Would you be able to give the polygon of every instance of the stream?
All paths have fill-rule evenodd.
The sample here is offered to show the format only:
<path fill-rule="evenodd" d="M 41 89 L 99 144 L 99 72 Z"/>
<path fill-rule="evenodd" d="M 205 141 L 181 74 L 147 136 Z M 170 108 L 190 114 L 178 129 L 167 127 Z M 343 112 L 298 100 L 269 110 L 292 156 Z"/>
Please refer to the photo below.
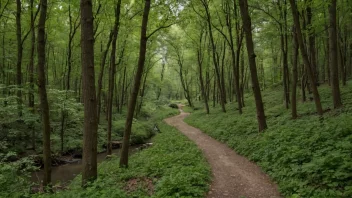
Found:
<path fill-rule="evenodd" d="M 82 160 L 80 159 L 74 159 L 78 161 L 75 162 L 57 166 L 52 166 L 52 171 L 51 175 L 52 179 L 52 184 L 56 185 L 54 184 L 60 183 L 62 187 L 63 186 L 67 185 L 70 181 L 74 179 L 77 175 L 81 173 L 82 167 Z M 44 175 L 44 170 L 42 169 L 40 170 L 32 173 L 31 177 L 31 181 L 35 183 L 40 183 Z M 97 158 L 98 164 L 106 159 L 106 152 L 102 153 L 97 154 Z M 140 145 L 136 145 L 134 146 L 130 146 L 129 153 L 130 155 L 139 151 L 136 149 L 142 146 Z M 120 150 L 122 149 L 113 149 L 112 153 L 118 156 L 120 155 Z"/>

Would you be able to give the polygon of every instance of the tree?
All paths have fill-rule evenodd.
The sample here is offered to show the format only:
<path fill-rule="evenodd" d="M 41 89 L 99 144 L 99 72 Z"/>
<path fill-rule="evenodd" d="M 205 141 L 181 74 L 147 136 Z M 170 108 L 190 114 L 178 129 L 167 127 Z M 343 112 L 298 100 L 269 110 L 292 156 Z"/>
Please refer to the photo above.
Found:
<path fill-rule="evenodd" d="M 23 54 L 22 37 L 21 18 L 21 13 L 22 7 L 21 0 L 16 0 L 16 5 L 17 9 L 16 14 L 16 25 L 17 45 L 17 66 L 16 79 L 18 88 L 17 93 L 18 106 L 19 116 L 20 118 L 22 115 L 22 70 L 22 58 Z"/>
<path fill-rule="evenodd" d="M 210 41 L 212 52 L 212 57 L 215 69 L 216 79 L 217 80 L 216 83 L 220 93 L 220 102 L 222 109 L 223 112 L 226 112 L 225 100 L 226 100 L 225 96 L 225 92 L 222 85 L 221 80 L 219 64 L 216 51 L 216 45 L 214 39 L 213 33 L 212 31 L 211 16 L 209 8 L 209 1 L 207 0 L 200 0 L 201 3 L 205 11 L 205 17 L 203 16 L 195 10 L 194 6 L 193 9 L 200 17 L 205 19 L 207 23 L 209 34 Z"/>
<path fill-rule="evenodd" d="M 120 16 L 121 0 L 118 0 L 115 10 L 115 22 L 112 34 L 113 34 L 112 45 L 111 55 L 110 64 L 109 88 L 108 99 L 108 105 L 107 109 L 108 115 L 108 120 L 107 149 L 107 154 L 111 156 L 112 150 L 111 140 L 112 120 L 112 113 L 113 95 L 115 82 L 116 64 L 116 43 L 118 35 L 120 22 Z"/>
<path fill-rule="evenodd" d="M 329 44 L 330 48 L 329 52 L 330 67 L 331 81 L 331 85 L 333 100 L 334 109 L 342 107 L 342 103 L 340 93 L 339 83 L 338 70 L 338 61 L 337 42 L 338 44 L 337 37 L 337 33 L 336 8 L 337 0 L 331 0 L 331 2 L 329 6 Z"/>
<path fill-rule="evenodd" d="M 44 171 L 43 186 L 49 186 L 50 190 L 51 180 L 51 158 L 50 137 L 50 130 L 51 132 L 50 123 L 49 106 L 47 97 L 46 86 L 45 63 L 46 65 L 46 53 L 45 44 L 46 46 L 45 33 L 46 35 L 45 27 L 47 12 L 47 0 L 40 0 L 40 15 L 38 25 L 38 42 L 37 46 L 38 60 L 38 82 L 40 101 L 42 114 L 43 134 L 43 157 Z"/>
<path fill-rule="evenodd" d="M 202 27 L 201 30 L 199 37 L 199 43 L 197 49 L 197 56 L 198 68 L 200 85 L 201 91 L 205 106 L 206 112 L 208 114 L 209 114 L 209 110 L 208 99 L 205 88 L 203 77 L 203 67 L 204 57 L 203 46 L 207 42 L 203 41 L 204 29 L 204 27 Z"/>
<path fill-rule="evenodd" d="M 240 8 L 243 24 L 246 40 L 247 50 L 251 75 L 252 82 L 252 86 L 254 94 L 256 106 L 257 114 L 257 118 L 260 132 L 266 129 L 267 128 L 266 119 L 264 111 L 264 105 L 263 105 L 261 93 L 257 74 L 256 63 L 256 55 L 254 51 L 254 46 L 252 36 L 251 23 L 251 19 L 248 12 L 248 4 L 247 0 L 239 0 Z"/>
<path fill-rule="evenodd" d="M 299 19 L 299 15 L 297 7 L 295 0 L 290 0 L 292 14 L 294 19 L 294 23 L 297 35 L 298 43 L 299 43 L 299 47 L 305 66 L 307 69 L 310 81 L 310 84 L 312 89 L 316 107 L 317 112 L 319 115 L 323 115 L 323 111 L 320 99 L 320 97 L 316 84 L 316 82 L 312 67 L 310 62 L 308 56 L 306 48 L 304 44 L 301 28 Z"/>
<path fill-rule="evenodd" d="M 293 65 L 292 69 L 293 77 L 292 87 L 291 104 L 291 108 L 292 118 L 295 119 L 297 118 L 297 89 L 298 73 L 297 69 L 298 65 L 298 54 L 299 46 L 297 38 L 297 34 L 295 29 L 293 26 L 293 32 L 292 30 L 293 36 Z"/>
<path fill-rule="evenodd" d="M 82 68 L 83 90 L 84 116 L 83 143 L 83 153 L 82 164 L 83 168 L 82 173 L 82 186 L 86 186 L 88 182 L 96 179 L 97 175 L 97 130 L 98 126 L 97 113 L 97 104 L 95 86 L 94 58 L 94 40 L 93 23 L 92 0 L 80 0 L 81 16 L 81 60 Z"/>
<path fill-rule="evenodd" d="M 121 152 L 120 163 L 120 167 L 128 167 L 128 158 L 129 144 L 131 132 L 133 117 L 138 95 L 141 82 L 141 77 L 142 79 L 144 65 L 146 57 L 147 45 L 147 41 L 148 39 L 147 34 L 147 30 L 150 8 L 150 0 L 145 0 L 145 2 L 143 14 L 141 31 L 140 42 L 139 56 L 137 69 L 134 80 L 134 83 L 132 91 L 128 105 L 128 110 L 125 124 L 125 128 L 124 132 L 122 149 Z"/>

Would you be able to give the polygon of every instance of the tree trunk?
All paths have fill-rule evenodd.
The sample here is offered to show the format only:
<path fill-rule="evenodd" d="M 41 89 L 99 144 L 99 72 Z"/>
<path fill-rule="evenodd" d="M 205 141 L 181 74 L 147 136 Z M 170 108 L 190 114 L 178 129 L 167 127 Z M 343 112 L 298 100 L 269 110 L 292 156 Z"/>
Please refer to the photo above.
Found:
<path fill-rule="evenodd" d="M 21 25 L 21 0 L 16 0 L 16 5 L 17 9 L 16 14 L 16 26 L 17 46 L 17 63 L 16 82 L 18 87 L 17 88 L 17 94 L 18 112 L 20 118 L 22 115 L 22 71 L 21 72 L 22 66 L 22 58 L 23 52 L 22 39 L 22 35 L 21 30 L 22 32 Z"/>
<path fill-rule="evenodd" d="M 298 62 L 298 54 L 299 52 L 297 36 L 296 30 L 293 27 L 293 64 L 292 71 L 293 75 L 292 90 L 291 109 L 292 115 L 292 119 L 296 119 L 297 117 L 297 99 L 296 94 L 297 96 L 297 90 L 298 72 L 297 68 Z"/>
<path fill-rule="evenodd" d="M 120 20 L 120 16 L 121 0 L 118 0 L 115 10 L 115 22 L 113 32 L 112 48 L 111 52 L 110 67 L 109 85 L 108 100 L 107 113 L 108 111 L 108 120 L 107 141 L 107 154 L 110 155 L 112 154 L 111 134 L 112 128 L 112 116 L 113 96 L 115 82 L 116 64 L 116 45 L 119 29 Z"/>
<path fill-rule="evenodd" d="M 71 87 L 70 88 L 72 65 L 72 56 L 73 40 L 80 23 L 76 24 L 79 18 L 77 15 L 77 19 L 73 22 L 72 17 L 71 10 L 71 6 L 69 3 L 69 13 L 68 11 L 69 17 L 69 32 L 68 49 L 68 55 L 67 62 L 68 66 L 66 87 L 69 91 Z"/>
<path fill-rule="evenodd" d="M 44 52 L 46 51 L 45 47 L 46 43 L 45 36 L 45 26 L 47 11 L 47 0 L 40 0 L 40 16 L 38 24 L 38 41 L 37 45 L 38 61 L 38 83 L 41 109 L 43 128 L 43 156 L 44 172 L 43 185 L 44 187 L 49 186 L 49 191 L 51 184 L 51 160 L 50 137 L 50 126 L 49 107 L 47 98 L 45 74 L 46 53 Z"/>
<path fill-rule="evenodd" d="M 242 114 L 242 109 L 243 105 L 242 100 L 242 94 L 240 87 L 240 57 L 241 53 L 243 36 L 243 32 L 240 29 L 239 21 L 237 20 L 238 18 L 238 11 L 236 3 L 236 1 L 234 1 L 234 5 L 235 11 L 234 9 L 235 16 L 236 36 L 237 46 L 236 55 L 234 54 L 231 55 L 236 59 L 231 61 L 236 61 L 232 63 L 233 65 L 233 72 L 235 85 L 236 97 L 237 100 L 239 113 Z M 231 32 L 229 28 L 229 32 L 231 39 L 232 37 L 232 30 Z M 228 27 L 230 27 L 229 24 Z"/>
<path fill-rule="evenodd" d="M 31 112 L 34 113 L 34 88 L 34 63 L 35 43 L 35 38 L 34 19 L 34 15 L 33 10 L 34 8 L 33 3 L 34 5 L 34 0 L 31 0 L 30 2 L 31 22 L 30 21 L 31 29 L 31 43 L 30 58 L 28 70 L 29 74 L 29 94 L 28 98 L 29 104 L 28 103 Z M 32 147 L 34 151 L 36 148 L 36 133 L 32 125 L 30 128 L 32 131 Z"/>
<path fill-rule="evenodd" d="M 109 36 L 108 42 L 107 42 L 105 50 L 103 51 L 100 66 L 100 71 L 98 81 L 98 85 L 97 96 L 98 106 L 97 115 L 98 123 L 100 123 L 101 104 L 101 96 L 103 83 L 103 79 L 105 66 L 107 55 L 108 52 L 112 41 L 113 33 L 111 32 Z"/>
<path fill-rule="evenodd" d="M 319 115 L 323 115 L 323 111 L 320 99 L 320 96 L 317 87 L 315 83 L 316 82 L 313 70 L 310 63 L 305 45 L 304 45 L 302 33 L 300 24 L 299 20 L 299 16 L 295 0 L 290 0 L 291 8 L 295 26 L 297 33 L 297 37 L 299 44 L 299 46 L 303 60 L 309 76 L 311 86 L 313 93 L 314 98 L 317 112 Z"/>
<path fill-rule="evenodd" d="M 338 108 L 342 107 L 342 103 L 340 93 L 339 81 L 338 72 L 338 67 L 337 46 L 337 33 L 336 8 L 337 0 L 331 0 L 331 4 L 329 6 L 329 41 L 330 51 L 329 55 L 330 63 L 331 83 L 332 94 L 333 98 L 333 104 L 335 109 Z"/>
<path fill-rule="evenodd" d="M 314 77 L 315 77 L 315 84 L 319 83 L 318 82 L 317 67 L 316 51 L 315 38 L 315 33 L 312 21 L 313 15 L 312 10 L 310 6 L 312 4 L 312 0 L 308 0 L 308 5 L 306 10 L 307 14 L 307 23 L 309 35 L 308 41 L 309 43 L 309 52 L 311 65 Z"/>
<path fill-rule="evenodd" d="M 246 35 L 247 51 L 249 59 L 249 65 L 251 73 L 252 84 L 255 100 L 257 112 L 257 118 L 260 132 L 266 129 L 267 128 L 266 119 L 264 111 L 264 107 L 261 94 L 260 87 L 257 74 L 256 62 L 255 57 L 256 59 L 256 56 L 254 52 L 254 46 L 252 36 L 251 23 L 251 19 L 248 12 L 248 4 L 247 0 L 239 0 L 240 4 L 240 9 L 242 17 L 244 31 Z"/>
<path fill-rule="evenodd" d="M 208 100 L 205 89 L 203 78 L 203 57 L 204 59 L 203 52 L 202 44 L 203 36 L 203 30 L 200 35 L 199 45 L 199 49 L 197 51 L 198 68 L 199 70 L 199 78 L 201 91 L 205 106 L 206 112 L 208 115 L 209 113 L 209 109 Z"/>
<path fill-rule="evenodd" d="M 213 61 L 215 67 L 215 71 L 217 78 L 216 77 L 217 83 L 215 84 L 217 84 L 220 94 L 220 102 L 222 109 L 223 112 L 226 112 L 225 101 L 225 99 L 223 93 L 224 93 L 222 89 L 223 89 L 221 81 L 220 70 L 219 66 L 219 62 L 217 61 L 216 52 L 216 47 L 212 31 L 211 17 L 210 15 L 209 6 L 207 0 L 201 0 L 202 3 L 206 13 L 206 18 L 208 26 L 209 32 L 210 41 L 212 49 L 212 53 Z"/>
<path fill-rule="evenodd" d="M 146 55 L 147 47 L 147 34 L 146 36 L 147 30 L 148 20 L 150 8 L 150 4 L 151 4 L 150 0 L 145 0 L 145 4 L 142 22 L 140 42 L 140 47 L 138 65 L 134 81 L 133 90 L 131 94 L 128 109 L 125 126 L 125 128 L 121 153 L 120 163 L 120 167 L 128 167 L 128 158 L 129 146 L 131 131 L 134 112 L 136 106 L 136 102 L 141 82 Z"/>
<path fill-rule="evenodd" d="M 97 175 L 97 130 L 98 126 L 97 117 L 97 103 L 95 89 L 94 55 L 94 40 L 93 23 L 92 0 L 80 0 L 81 16 L 81 61 L 82 67 L 83 89 L 84 117 L 83 147 L 82 169 L 82 186 L 86 186 L 88 182 L 96 179 Z"/>
<path fill-rule="evenodd" d="M 125 65 L 123 74 L 122 87 L 121 92 L 120 107 L 120 112 L 118 113 L 122 114 L 123 107 L 125 100 L 125 96 L 127 88 L 125 88 L 126 84 L 126 71 L 127 67 Z"/>

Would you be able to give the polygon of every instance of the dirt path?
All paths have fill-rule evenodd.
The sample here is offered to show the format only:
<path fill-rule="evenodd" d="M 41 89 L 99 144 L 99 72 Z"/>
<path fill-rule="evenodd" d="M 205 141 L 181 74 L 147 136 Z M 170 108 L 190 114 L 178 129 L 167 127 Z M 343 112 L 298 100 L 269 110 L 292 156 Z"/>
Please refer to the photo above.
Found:
<path fill-rule="evenodd" d="M 198 146 L 203 152 L 212 169 L 212 181 L 210 189 L 206 198 L 276 198 L 281 197 L 275 184 L 271 182 L 269 177 L 263 173 L 259 167 L 245 158 L 239 155 L 227 146 L 224 144 L 208 136 L 198 129 L 188 125 L 182 120 L 190 114 L 188 113 L 184 113 L 181 109 L 181 114 L 164 120 L 168 124 L 175 127 L 198 145 Z"/>

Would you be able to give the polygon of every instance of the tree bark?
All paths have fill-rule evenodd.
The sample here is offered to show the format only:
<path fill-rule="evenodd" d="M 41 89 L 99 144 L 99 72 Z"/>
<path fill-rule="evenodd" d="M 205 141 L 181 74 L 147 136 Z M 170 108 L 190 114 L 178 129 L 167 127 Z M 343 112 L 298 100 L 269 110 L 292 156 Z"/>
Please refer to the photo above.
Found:
<path fill-rule="evenodd" d="M 317 67 L 316 51 L 316 47 L 315 40 L 316 40 L 315 36 L 315 32 L 314 30 L 312 21 L 313 17 L 312 9 L 310 5 L 312 4 L 312 0 L 308 0 L 308 5 L 306 10 L 307 14 L 307 21 L 308 31 L 309 39 L 308 37 L 309 47 L 309 52 L 311 65 L 314 76 L 316 81 L 315 82 L 316 85 L 318 82 Z"/>
<path fill-rule="evenodd" d="M 116 44 L 118 36 L 120 21 L 120 16 L 121 0 L 118 0 L 115 10 L 115 22 L 113 30 L 113 35 L 112 46 L 110 64 L 109 88 L 108 97 L 108 104 L 107 108 L 108 116 L 108 120 L 107 141 L 107 154 L 110 155 L 112 154 L 111 134 L 112 128 L 112 116 L 113 96 L 115 82 L 116 64 Z"/>
<path fill-rule="evenodd" d="M 95 88 L 94 56 L 94 40 L 93 23 L 92 0 L 80 0 L 81 16 L 81 59 L 82 69 L 83 91 L 84 115 L 83 149 L 83 153 L 82 164 L 83 168 L 82 173 L 82 186 L 86 186 L 88 182 L 96 179 L 97 175 L 97 130 L 98 126 L 97 117 L 97 104 Z"/>
<path fill-rule="evenodd" d="M 225 101 L 225 99 L 223 93 L 220 73 L 219 62 L 217 61 L 216 52 L 216 47 L 213 35 L 211 21 L 211 16 L 210 14 L 208 0 L 201 0 L 201 4 L 202 3 L 206 13 L 206 18 L 208 25 L 210 41 L 212 49 L 212 53 L 213 61 L 215 67 L 215 71 L 217 78 L 216 77 L 217 83 L 217 84 L 220 94 L 220 102 L 222 109 L 223 112 L 226 112 Z"/>
<path fill-rule="evenodd" d="M 239 0 L 240 4 L 240 9 L 242 17 L 244 31 L 246 35 L 247 51 L 249 59 L 249 63 L 251 74 L 252 84 L 255 100 L 257 112 L 257 118 L 260 132 L 266 129 L 267 128 L 266 119 L 264 111 L 264 107 L 261 94 L 260 87 L 258 79 L 256 64 L 256 56 L 254 52 L 254 46 L 252 36 L 251 23 L 251 19 L 248 12 L 248 4 L 247 0 Z"/>
<path fill-rule="evenodd" d="M 339 81 L 338 72 L 338 67 L 337 46 L 337 23 L 336 8 L 337 0 L 331 0 L 331 4 L 329 6 L 329 44 L 330 48 L 329 53 L 330 66 L 331 80 L 331 85 L 333 100 L 334 109 L 342 107 L 342 103 L 340 93 Z"/>
<path fill-rule="evenodd" d="M 141 31 L 139 56 L 138 65 L 134 81 L 133 90 L 131 94 L 128 109 L 125 126 L 125 128 L 121 153 L 120 163 L 120 167 L 128 167 L 128 158 L 129 146 L 131 131 L 134 112 L 136 105 L 137 98 L 141 82 L 146 55 L 147 47 L 147 40 L 148 38 L 146 34 L 147 32 L 148 20 L 150 9 L 150 4 L 151 4 L 150 0 L 145 0 L 145 5 L 143 15 Z"/>
<path fill-rule="evenodd" d="M 204 59 L 203 52 L 202 44 L 203 42 L 203 29 L 200 35 L 199 44 L 199 48 L 197 50 L 198 70 L 199 68 L 199 78 L 201 89 L 202 96 L 204 101 L 206 112 L 208 114 L 209 114 L 209 110 L 208 99 L 207 97 L 205 88 L 203 78 L 203 57 Z"/>
<path fill-rule="evenodd" d="M 302 33 L 300 24 L 299 20 L 299 16 L 296 3 L 295 4 L 295 0 L 290 0 L 291 7 L 292 13 L 294 19 L 294 23 L 297 33 L 297 37 L 299 44 L 299 46 L 303 60 L 309 76 L 311 86 L 313 93 L 313 95 L 315 102 L 317 112 L 319 115 L 323 115 L 323 111 L 320 99 L 320 96 L 315 82 L 316 82 L 313 70 L 310 63 L 305 45 L 304 45 Z"/>
<path fill-rule="evenodd" d="M 295 28 L 293 28 L 293 63 L 292 72 L 293 76 L 292 89 L 292 93 L 291 98 L 292 96 L 291 103 L 291 109 L 292 119 L 296 119 L 297 117 L 297 96 L 296 98 L 297 93 L 297 89 L 298 73 L 297 67 L 298 65 L 298 60 L 299 46 L 297 38 L 297 34 Z"/>
<path fill-rule="evenodd" d="M 69 3 L 69 13 L 68 11 L 69 17 L 69 38 L 68 43 L 67 64 L 68 66 L 66 87 L 69 91 L 71 87 L 70 88 L 72 65 L 72 56 L 73 40 L 77 30 L 79 28 L 80 24 L 81 23 L 77 23 L 79 17 L 78 15 L 76 19 L 73 23 L 72 18 L 71 10 L 71 6 Z"/>
<path fill-rule="evenodd" d="M 16 0 L 16 9 L 17 7 L 16 14 L 16 26 L 17 46 L 17 61 L 16 82 L 18 87 L 17 88 L 17 94 L 18 112 L 20 118 L 22 115 L 22 69 L 22 63 L 23 49 L 22 42 L 21 15 L 21 0 Z"/>
<path fill-rule="evenodd" d="M 49 106 L 47 98 L 45 74 L 46 52 L 45 45 L 46 45 L 45 34 L 45 26 L 47 11 L 47 0 L 40 0 L 40 16 L 38 26 L 38 42 L 37 46 L 38 60 L 38 82 L 40 101 L 42 114 L 43 134 L 43 152 L 44 170 L 43 187 L 49 186 L 50 190 L 51 182 L 51 160 L 50 137 L 50 123 Z"/>
<path fill-rule="evenodd" d="M 34 88 L 34 63 L 35 43 L 35 38 L 34 19 L 34 15 L 33 11 L 34 7 L 34 0 L 31 0 L 30 3 L 30 10 L 31 14 L 30 18 L 31 37 L 31 41 L 30 58 L 28 70 L 29 76 L 29 88 L 28 99 L 29 103 L 28 105 L 30 109 L 31 112 L 34 113 Z M 32 147 L 34 151 L 36 148 L 36 133 L 33 126 L 31 126 L 30 129 L 32 132 Z"/>
<path fill-rule="evenodd" d="M 112 41 L 113 35 L 112 31 L 109 36 L 108 42 L 107 42 L 105 50 L 103 51 L 101 60 L 100 65 L 100 71 L 98 79 L 98 87 L 97 94 L 98 108 L 97 113 L 98 123 L 100 123 L 100 119 L 101 107 L 101 97 L 103 84 L 103 80 L 105 65 L 108 52 Z"/>

